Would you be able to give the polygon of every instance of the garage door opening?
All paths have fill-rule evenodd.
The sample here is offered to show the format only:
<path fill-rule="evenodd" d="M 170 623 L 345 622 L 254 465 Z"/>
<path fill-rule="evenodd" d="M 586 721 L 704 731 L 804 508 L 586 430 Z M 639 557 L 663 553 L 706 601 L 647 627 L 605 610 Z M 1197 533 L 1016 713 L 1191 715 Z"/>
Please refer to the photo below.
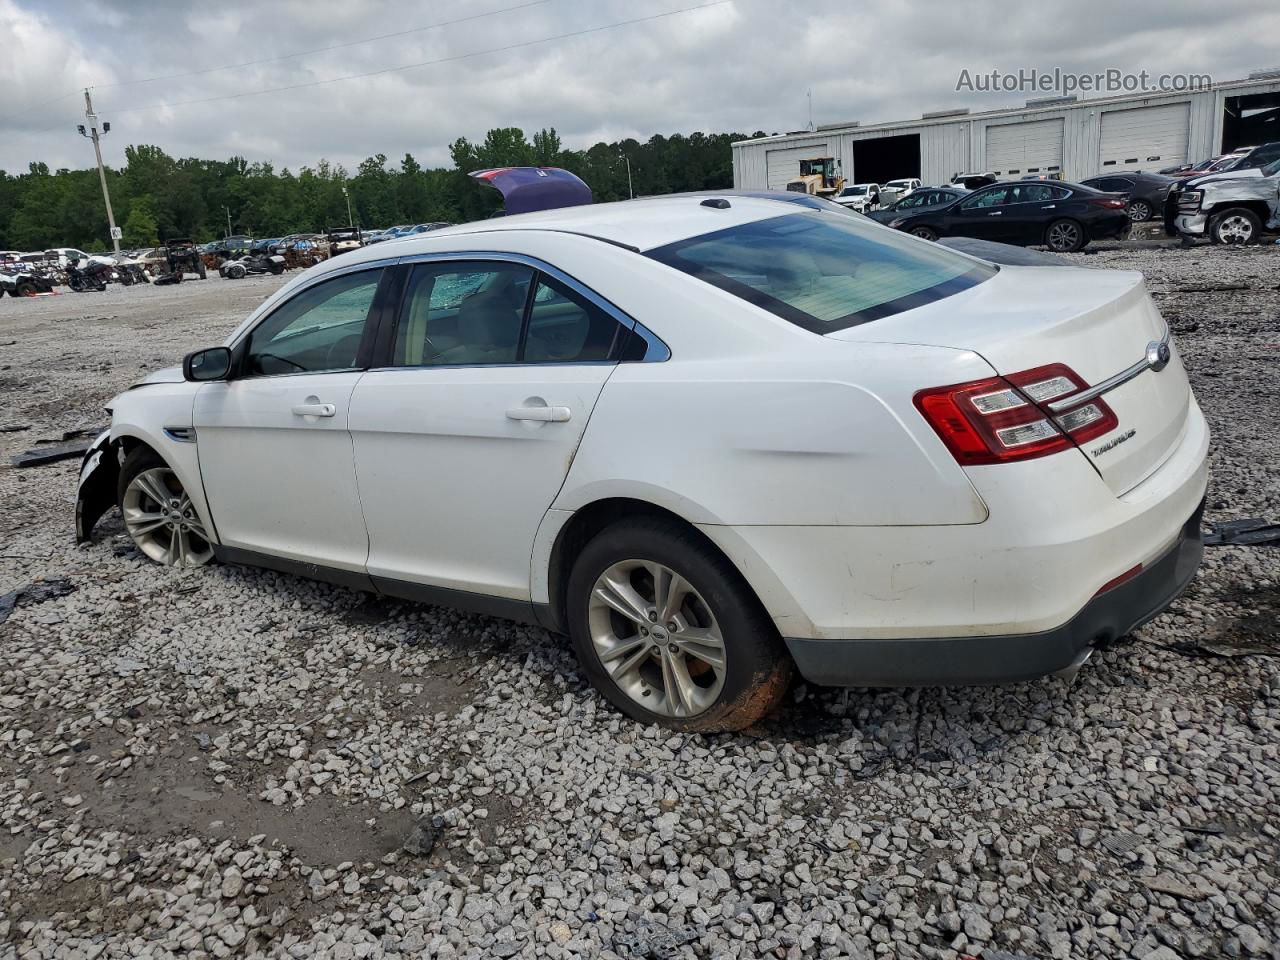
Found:
<path fill-rule="evenodd" d="M 854 140 L 852 145 L 853 153 L 853 169 L 845 172 L 856 182 L 883 184 L 890 180 L 905 178 L 920 177 L 920 134 L 909 134 L 879 138 Z"/>
<path fill-rule="evenodd" d="M 1280 140 L 1280 92 L 1273 92 L 1225 98 L 1222 148 L 1224 153 L 1240 147 L 1254 146 Z"/>

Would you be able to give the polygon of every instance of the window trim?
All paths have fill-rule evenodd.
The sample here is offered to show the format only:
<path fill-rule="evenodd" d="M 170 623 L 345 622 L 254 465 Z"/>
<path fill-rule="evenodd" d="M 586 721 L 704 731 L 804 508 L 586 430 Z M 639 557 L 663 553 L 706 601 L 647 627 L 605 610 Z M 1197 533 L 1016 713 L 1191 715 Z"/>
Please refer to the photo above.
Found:
<path fill-rule="evenodd" d="M 650 330 L 592 289 L 561 269 L 536 257 L 504 251 L 478 250 L 440 252 L 409 255 L 398 259 L 397 272 L 401 274 L 399 295 L 394 305 L 381 316 L 377 347 L 368 369 L 381 371 L 396 370 L 439 370 L 526 367 L 612 366 L 621 363 L 662 362 L 671 358 L 671 352 L 665 343 Z M 646 343 L 645 355 L 639 361 L 618 359 L 532 362 L 521 360 L 506 363 L 397 365 L 392 363 L 392 352 L 409 285 L 408 279 L 414 267 L 455 262 L 510 263 L 532 268 L 533 275 L 522 319 L 522 343 L 529 318 L 529 305 L 541 273 L 556 281 L 607 315 L 623 328 L 641 337 Z M 619 339 L 615 352 L 622 353 L 628 338 Z"/>
<path fill-rule="evenodd" d="M 284 377 L 317 376 L 367 370 L 378 332 L 382 327 L 387 305 L 388 290 L 392 285 L 395 261 L 380 260 L 349 265 L 326 273 L 292 291 L 291 295 L 276 304 L 236 337 L 230 346 L 232 357 L 232 371 L 227 379 L 231 382 L 245 380 L 259 381 Z M 355 273 L 377 271 L 380 275 L 361 335 L 361 341 L 357 350 L 356 365 L 332 370 L 302 371 L 291 371 L 272 374 L 252 374 L 245 372 L 244 367 L 252 335 L 277 312 L 308 291 L 326 282 Z"/>

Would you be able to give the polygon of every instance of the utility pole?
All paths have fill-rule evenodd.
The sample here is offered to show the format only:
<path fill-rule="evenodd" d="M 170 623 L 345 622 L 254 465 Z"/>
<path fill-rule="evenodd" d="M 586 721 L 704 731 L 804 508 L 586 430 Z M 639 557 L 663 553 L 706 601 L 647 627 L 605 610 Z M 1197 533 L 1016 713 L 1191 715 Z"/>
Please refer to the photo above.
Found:
<path fill-rule="evenodd" d="M 98 119 L 93 110 L 89 88 L 85 88 L 86 117 L 88 132 L 86 132 L 86 125 L 78 125 L 78 132 L 92 140 L 105 203 L 113 246 L 116 254 L 120 254 L 120 240 L 114 219 L 111 201 L 100 149 L 98 123 Z M 102 130 L 104 136 L 110 129 L 110 124 L 104 122 Z"/>
<path fill-rule="evenodd" d="M 227 231 L 225 235 L 226 237 L 230 237 L 232 232 L 231 225 L 231 216 L 229 211 L 229 207 L 224 206 L 224 210 L 226 214 L 227 222 Z"/>
<path fill-rule="evenodd" d="M 632 185 L 632 179 L 631 168 L 628 155 L 620 152 L 620 156 L 625 162 L 627 171 L 629 195 L 630 199 L 634 199 L 634 191 Z"/>
<path fill-rule="evenodd" d="M 342 189 L 346 203 L 348 218 L 348 226 L 354 226 L 351 209 L 349 194 L 346 184 L 344 182 Z"/>

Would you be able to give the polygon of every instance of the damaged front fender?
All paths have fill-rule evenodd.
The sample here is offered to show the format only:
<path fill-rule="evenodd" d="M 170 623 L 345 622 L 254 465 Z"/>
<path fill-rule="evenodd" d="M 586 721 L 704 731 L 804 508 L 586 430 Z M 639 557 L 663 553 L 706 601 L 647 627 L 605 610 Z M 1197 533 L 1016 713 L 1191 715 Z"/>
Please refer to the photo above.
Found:
<path fill-rule="evenodd" d="M 116 502 L 119 462 L 108 429 L 98 436 L 85 453 L 81 464 L 75 514 L 77 543 L 90 541 L 92 531 L 97 522 Z"/>

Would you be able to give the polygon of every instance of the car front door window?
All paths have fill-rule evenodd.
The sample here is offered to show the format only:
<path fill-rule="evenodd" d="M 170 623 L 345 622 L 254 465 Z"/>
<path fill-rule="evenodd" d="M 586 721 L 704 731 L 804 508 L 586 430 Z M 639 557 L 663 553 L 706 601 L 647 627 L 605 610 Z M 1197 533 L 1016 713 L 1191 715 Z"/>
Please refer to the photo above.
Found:
<path fill-rule="evenodd" d="M 1008 188 L 1000 188 L 979 193 L 968 199 L 961 205 L 961 209 L 968 211 L 982 210 L 1002 205 L 1006 202 Z"/>
<path fill-rule="evenodd" d="M 382 273 L 381 268 L 342 275 L 303 290 L 274 311 L 249 334 L 244 356 L 243 375 L 252 377 L 347 370 L 355 367 L 360 345 Z"/>

